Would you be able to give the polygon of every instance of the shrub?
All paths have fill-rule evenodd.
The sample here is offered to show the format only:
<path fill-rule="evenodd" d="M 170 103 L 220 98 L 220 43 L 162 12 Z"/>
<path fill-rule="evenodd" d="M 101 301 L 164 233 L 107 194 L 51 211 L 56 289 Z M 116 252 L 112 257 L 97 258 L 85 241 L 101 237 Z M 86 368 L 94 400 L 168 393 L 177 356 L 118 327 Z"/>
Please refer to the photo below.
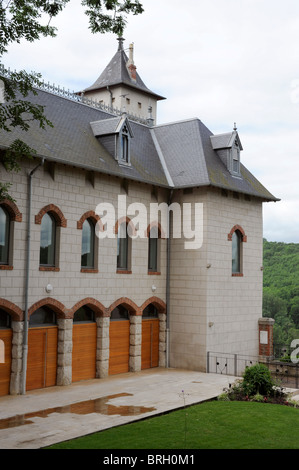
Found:
<path fill-rule="evenodd" d="M 263 402 L 265 401 L 265 397 L 262 395 L 260 395 L 259 393 L 257 394 L 252 397 L 252 401 L 259 402 Z"/>
<path fill-rule="evenodd" d="M 275 384 L 273 380 L 270 372 L 268 368 L 263 364 L 258 363 L 246 369 L 243 375 L 243 382 L 242 386 L 244 395 L 253 396 L 258 394 L 265 396 L 274 396 L 274 388 Z"/>
<path fill-rule="evenodd" d="M 217 397 L 218 401 L 228 401 L 230 400 L 227 392 L 224 392 Z"/>

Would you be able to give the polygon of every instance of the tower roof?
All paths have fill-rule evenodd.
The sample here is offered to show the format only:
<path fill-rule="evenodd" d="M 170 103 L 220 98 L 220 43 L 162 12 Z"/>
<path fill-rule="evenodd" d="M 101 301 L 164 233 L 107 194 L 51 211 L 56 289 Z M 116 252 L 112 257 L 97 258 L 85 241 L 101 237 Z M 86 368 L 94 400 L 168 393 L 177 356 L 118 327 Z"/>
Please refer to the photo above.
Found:
<path fill-rule="evenodd" d="M 128 58 L 123 47 L 124 38 L 118 38 L 119 44 L 117 51 L 102 73 L 94 83 L 93 85 L 83 90 L 84 93 L 118 85 L 124 85 L 138 90 L 153 97 L 158 100 L 162 100 L 166 98 L 159 95 L 147 88 L 137 72 L 132 57 Z"/>

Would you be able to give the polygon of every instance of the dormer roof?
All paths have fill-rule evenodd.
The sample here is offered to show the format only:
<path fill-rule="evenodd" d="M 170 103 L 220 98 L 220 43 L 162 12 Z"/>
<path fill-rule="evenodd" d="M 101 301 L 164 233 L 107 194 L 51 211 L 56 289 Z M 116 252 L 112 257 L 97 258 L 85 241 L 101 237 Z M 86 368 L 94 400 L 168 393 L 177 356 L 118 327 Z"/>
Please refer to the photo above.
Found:
<path fill-rule="evenodd" d="M 114 86 L 123 85 L 136 89 L 158 100 L 163 100 L 166 98 L 155 93 L 148 88 L 142 80 L 135 67 L 125 52 L 123 46 L 124 38 L 118 38 L 119 44 L 118 50 L 104 70 L 95 82 L 89 87 L 82 91 L 86 93 Z"/>
<path fill-rule="evenodd" d="M 126 126 L 131 137 L 133 137 L 132 129 L 128 119 L 126 115 L 125 115 L 113 118 L 97 121 L 92 122 L 90 123 L 93 133 L 95 137 L 99 137 L 114 134 L 119 134 L 124 126 Z"/>
<path fill-rule="evenodd" d="M 237 140 L 238 146 L 240 150 L 244 150 L 243 149 L 237 130 L 233 130 L 232 132 L 219 134 L 218 135 L 214 135 L 210 137 L 213 149 L 215 150 L 226 149 L 232 148 L 236 140 Z"/>

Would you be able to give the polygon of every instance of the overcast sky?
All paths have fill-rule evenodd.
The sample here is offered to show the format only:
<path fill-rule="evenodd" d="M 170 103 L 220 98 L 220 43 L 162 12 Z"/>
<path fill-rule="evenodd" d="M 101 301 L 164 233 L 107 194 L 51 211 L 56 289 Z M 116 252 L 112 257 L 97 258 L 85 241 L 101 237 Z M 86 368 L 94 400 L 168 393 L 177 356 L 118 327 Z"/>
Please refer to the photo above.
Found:
<path fill-rule="evenodd" d="M 298 188 L 299 154 L 299 0 L 184 0 L 140 0 L 146 11 L 141 15 L 128 17 L 128 24 L 124 34 L 126 48 L 134 41 L 134 58 L 138 73 L 151 90 L 168 98 L 158 104 L 158 124 L 197 117 L 215 134 L 232 130 L 235 121 L 243 147 L 241 157 L 244 164 L 281 202 L 264 204 L 264 237 L 270 241 L 299 242 L 299 192 Z M 117 50 L 118 44 L 114 35 L 93 35 L 88 28 L 88 19 L 79 0 L 70 0 L 69 6 L 51 23 L 59 28 L 57 38 L 43 39 L 34 43 L 14 44 L 3 58 L 4 65 L 13 69 L 40 72 L 45 80 L 75 91 L 81 90 L 93 84 Z"/>

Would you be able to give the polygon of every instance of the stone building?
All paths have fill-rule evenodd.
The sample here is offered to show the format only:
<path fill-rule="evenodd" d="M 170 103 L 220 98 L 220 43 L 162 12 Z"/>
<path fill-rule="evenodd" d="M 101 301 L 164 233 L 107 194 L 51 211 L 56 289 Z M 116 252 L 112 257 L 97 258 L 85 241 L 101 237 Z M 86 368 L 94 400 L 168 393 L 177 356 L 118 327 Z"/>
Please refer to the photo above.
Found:
<path fill-rule="evenodd" d="M 198 118 L 167 124 L 157 124 L 157 103 L 163 97 L 149 90 L 136 72 L 132 50 L 127 58 L 121 38 L 116 54 L 94 85 L 75 95 L 64 93 L 53 88 L 40 89 L 31 101 L 45 106 L 45 113 L 55 127 L 43 130 L 33 123 L 29 131 L 0 132 L 0 148 L 6 149 L 15 138 L 21 138 L 37 151 L 37 156 L 23 163 L 20 173 L 8 173 L 1 167 L 1 181 L 12 182 L 11 193 L 15 201 L 0 200 L 0 344 L 4 352 L 0 358 L 0 395 L 23 393 L 30 390 L 154 367 L 175 367 L 206 371 L 207 352 L 214 351 L 259 355 L 258 321 L 262 314 L 262 203 L 277 200 L 241 163 L 242 144 L 237 129 L 215 136 Z M 112 97 L 123 99 L 118 104 Z"/>

